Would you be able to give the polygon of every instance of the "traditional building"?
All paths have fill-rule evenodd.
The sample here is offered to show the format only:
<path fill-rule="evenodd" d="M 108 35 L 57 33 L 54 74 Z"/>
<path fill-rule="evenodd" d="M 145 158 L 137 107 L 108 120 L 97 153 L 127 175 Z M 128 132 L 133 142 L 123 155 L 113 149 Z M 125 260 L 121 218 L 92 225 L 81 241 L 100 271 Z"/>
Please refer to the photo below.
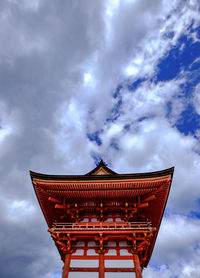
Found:
<path fill-rule="evenodd" d="M 62 278 L 67 278 L 70 271 L 85 272 L 99 272 L 99 278 L 105 278 L 105 272 L 133 272 L 136 278 L 142 278 L 142 269 L 148 265 L 154 246 L 168 197 L 173 174 L 174 168 L 170 168 L 162 171 L 148 173 L 128 174 L 118 174 L 107 167 L 102 160 L 95 169 L 84 175 L 49 175 L 30 172 L 34 189 L 48 226 L 51 236 L 54 241 L 57 248 L 64 263 Z M 78 260 L 99 260 L 98 267 L 74 267 L 70 266 L 70 262 L 75 259 Z M 131 260 L 133 263 L 132 267 L 106 267 L 104 263 L 108 260 Z"/>

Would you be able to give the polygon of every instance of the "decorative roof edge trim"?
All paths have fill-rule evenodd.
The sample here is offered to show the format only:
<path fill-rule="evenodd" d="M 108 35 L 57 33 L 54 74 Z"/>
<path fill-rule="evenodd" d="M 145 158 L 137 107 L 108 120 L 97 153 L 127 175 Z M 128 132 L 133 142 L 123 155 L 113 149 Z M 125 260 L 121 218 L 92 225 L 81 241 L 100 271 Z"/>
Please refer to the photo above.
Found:
<path fill-rule="evenodd" d="M 95 168 L 86 174 L 84 175 L 86 176 L 91 175 L 95 175 L 101 168 L 106 172 L 111 175 L 118 175 L 118 174 L 109 168 L 107 166 L 102 159 Z"/>
<path fill-rule="evenodd" d="M 144 267 L 147 267 L 149 262 L 151 258 L 151 256 L 155 247 L 156 240 L 158 235 L 158 231 L 159 232 L 163 217 L 167 203 L 169 196 L 169 195 L 171 188 L 172 181 L 173 177 L 174 169 L 176 167 L 173 167 L 165 170 L 171 170 L 171 178 L 170 183 L 168 187 L 167 194 L 164 202 L 163 203 L 162 209 L 159 220 L 158 219 L 158 224 L 156 232 L 154 238 L 153 236 L 153 240 L 151 244 L 151 247 L 148 253 L 146 263 L 145 261 Z"/>
<path fill-rule="evenodd" d="M 174 171 L 174 167 L 172 167 L 167 169 L 153 172 L 139 173 L 119 174 L 102 175 L 98 175 L 90 174 L 94 172 L 92 171 L 97 169 L 95 168 L 90 172 L 84 175 L 58 175 L 44 174 L 31 171 L 30 170 L 30 175 L 32 180 L 37 179 L 47 180 L 62 181 L 66 181 L 79 180 L 83 181 L 100 180 L 117 180 L 130 179 L 145 178 L 162 177 L 167 175 L 171 175 L 171 179 L 172 178 Z"/>

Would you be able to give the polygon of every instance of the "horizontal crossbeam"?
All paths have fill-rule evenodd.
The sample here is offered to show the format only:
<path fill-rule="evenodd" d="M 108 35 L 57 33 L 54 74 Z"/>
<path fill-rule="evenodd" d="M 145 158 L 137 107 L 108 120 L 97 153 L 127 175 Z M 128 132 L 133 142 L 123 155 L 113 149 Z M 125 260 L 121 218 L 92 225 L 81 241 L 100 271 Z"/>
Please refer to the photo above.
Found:
<path fill-rule="evenodd" d="M 56 224 L 54 228 L 56 231 L 83 230 L 114 230 L 118 229 L 123 230 L 129 230 L 148 229 L 152 229 L 151 222 L 106 222 L 84 222 L 80 223 L 56 223 Z"/>
<path fill-rule="evenodd" d="M 71 267 L 70 270 L 72 272 L 98 272 L 99 270 L 99 268 L 85 267 Z M 107 272 L 135 272 L 135 268 L 105 268 L 104 271 Z"/>
<path fill-rule="evenodd" d="M 118 255 L 120 256 L 112 255 L 105 255 L 104 258 L 104 260 L 132 260 L 132 256 L 130 255 Z M 71 257 L 72 261 L 73 259 L 76 260 L 97 260 L 99 259 L 99 255 L 86 255 L 88 256 L 80 255 L 72 255 Z"/>

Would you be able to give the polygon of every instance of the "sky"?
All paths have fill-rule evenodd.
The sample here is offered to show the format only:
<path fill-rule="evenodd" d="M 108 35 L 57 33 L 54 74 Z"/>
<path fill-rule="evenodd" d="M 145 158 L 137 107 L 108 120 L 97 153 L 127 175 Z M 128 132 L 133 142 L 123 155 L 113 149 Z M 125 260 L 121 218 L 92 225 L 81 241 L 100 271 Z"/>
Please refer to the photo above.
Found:
<path fill-rule="evenodd" d="M 135 173 L 161 170 L 175 166 L 174 177 L 167 205 L 153 254 L 148 268 L 143 271 L 144 278 L 196 278 L 200 277 L 200 75 L 200 2 L 196 0 L 67 0 L 51 1 L 43 0 L 0 0 L 0 207 L 0 278 L 60 278 L 62 265 L 58 252 L 47 231 L 47 227 L 32 186 L 28 170 L 50 174 L 85 174 L 94 168 L 101 158 L 111 169 L 119 173 Z M 123 277 L 130 277 L 127 273 Z"/>

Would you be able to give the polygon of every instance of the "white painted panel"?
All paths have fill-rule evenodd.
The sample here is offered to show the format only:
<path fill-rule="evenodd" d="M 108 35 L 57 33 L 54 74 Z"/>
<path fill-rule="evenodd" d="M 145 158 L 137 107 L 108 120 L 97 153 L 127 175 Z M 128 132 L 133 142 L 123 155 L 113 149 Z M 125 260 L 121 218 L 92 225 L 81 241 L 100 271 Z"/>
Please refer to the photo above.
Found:
<path fill-rule="evenodd" d="M 134 278 L 136 277 L 134 272 L 129 272 L 125 273 L 119 272 L 121 273 L 115 272 L 106 272 L 105 274 L 105 278 Z M 88 278 L 90 278 L 93 276 L 88 276 Z"/>
<path fill-rule="evenodd" d="M 71 260 L 71 262 L 70 266 L 73 267 L 98 267 L 99 263 L 99 261 L 97 260 Z"/>
<path fill-rule="evenodd" d="M 69 278 L 81 278 L 79 277 L 84 278 L 98 278 L 98 272 L 70 272 L 69 274 Z M 110 276 L 110 278 L 113 277 L 115 276 Z"/>
<path fill-rule="evenodd" d="M 131 260 L 105 260 L 105 266 L 108 267 L 120 267 L 118 268 L 123 267 L 132 267 L 130 268 L 134 267 L 133 261 Z"/>
<path fill-rule="evenodd" d="M 108 253 L 105 254 L 105 256 L 114 255 L 118 255 L 115 253 L 117 253 L 115 249 L 109 249 Z"/>
<path fill-rule="evenodd" d="M 97 222 L 97 218 L 93 218 L 92 217 L 91 222 Z"/>
<path fill-rule="evenodd" d="M 88 241 L 88 246 L 92 247 L 97 245 L 96 244 L 94 241 L 90 241 L 89 243 Z"/>
<path fill-rule="evenodd" d="M 85 246 L 85 243 L 83 242 L 77 242 L 75 246 L 80 247 Z"/>
<path fill-rule="evenodd" d="M 75 255 L 83 255 L 84 251 L 82 249 L 78 249 L 78 251 L 77 249 L 75 253 L 72 254 Z"/>
<path fill-rule="evenodd" d="M 127 242 L 125 241 L 120 241 L 119 244 L 119 246 L 128 246 Z"/>
<path fill-rule="evenodd" d="M 116 242 L 108 242 L 108 245 L 111 246 L 115 247 L 116 246 Z"/>
<path fill-rule="evenodd" d="M 127 251 L 129 250 L 123 249 L 121 250 L 120 251 L 120 255 L 130 255 L 128 256 L 132 255 Z"/>
<path fill-rule="evenodd" d="M 89 220 L 89 218 L 84 218 L 84 219 L 79 222 L 88 222 Z"/>
<path fill-rule="evenodd" d="M 106 222 L 113 222 L 113 218 L 110 218 L 106 219 L 105 223 Z"/>
<path fill-rule="evenodd" d="M 119 222 L 123 222 L 125 221 L 120 218 L 116 218 L 116 220 L 114 221 Z"/>
<path fill-rule="evenodd" d="M 97 254 L 94 249 L 88 249 L 87 251 L 87 255 L 97 255 Z"/>

